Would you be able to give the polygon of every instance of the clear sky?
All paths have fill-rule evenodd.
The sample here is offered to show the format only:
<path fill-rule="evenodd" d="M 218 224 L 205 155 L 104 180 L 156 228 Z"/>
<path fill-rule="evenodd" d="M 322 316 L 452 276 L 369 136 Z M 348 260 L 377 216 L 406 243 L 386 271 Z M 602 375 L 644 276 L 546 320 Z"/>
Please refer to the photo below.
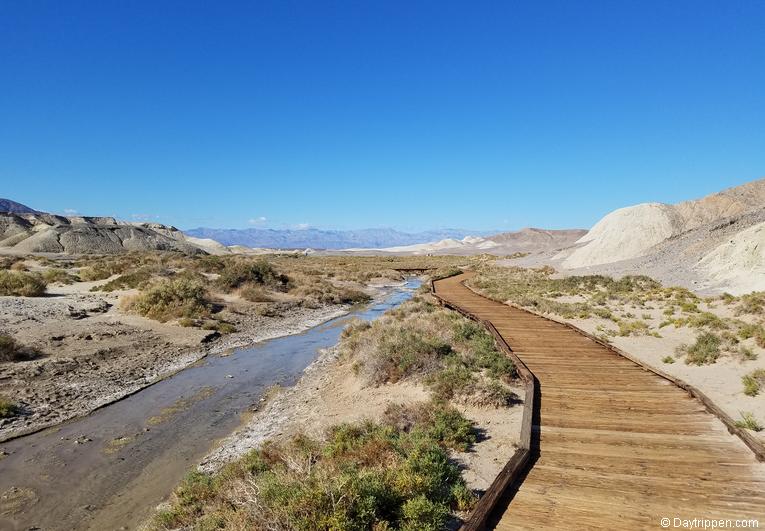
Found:
<path fill-rule="evenodd" d="M 155 220 L 181 227 L 314 226 L 324 228 L 393 227 L 406 230 L 449 227 L 493 229 L 588 227 L 611 209 L 643 201 L 676 202 L 765 176 L 765 2 L 756 0 L 490 2 L 410 1 L 119 1 L 29 0 L 0 4 L 0 195 L 43 210 Z"/>

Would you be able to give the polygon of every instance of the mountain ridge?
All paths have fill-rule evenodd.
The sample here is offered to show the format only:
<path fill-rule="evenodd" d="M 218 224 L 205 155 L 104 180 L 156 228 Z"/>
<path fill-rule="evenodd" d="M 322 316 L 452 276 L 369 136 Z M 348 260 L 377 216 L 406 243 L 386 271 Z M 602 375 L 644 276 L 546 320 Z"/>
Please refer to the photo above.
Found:
<path fill-rule="evenodd" d="M 494 231 L 474 231 L 462 229 L 440 229 L 410 233 L 388 228 L 373 228 L 353 230 L 332 230 L 308 228 L 299 230 L 254 228 L 240 229 L 216 229 L 200 227 L 184 231 L 186 235 L 198 238 L 212 239 L 226 245 L 241 245 L 253 248 L 301 249 L 308 248 L 338 250 L 353 248 L 371 248 L 375 249 L 425 243 L 446 239 L 461 239 L 467 236 L 482 235 L 490 235 Z"/>

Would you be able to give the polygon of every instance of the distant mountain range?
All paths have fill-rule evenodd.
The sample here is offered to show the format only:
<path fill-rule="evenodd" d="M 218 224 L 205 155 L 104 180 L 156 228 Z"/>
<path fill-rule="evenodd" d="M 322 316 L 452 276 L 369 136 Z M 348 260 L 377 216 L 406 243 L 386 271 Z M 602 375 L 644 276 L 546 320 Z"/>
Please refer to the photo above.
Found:
<path fill-rule="evenodd" d="M 461 229 L 447 229 L 408 233 L 386 228 L 353 230 L 331 230 L 309 229 L 298 230 L 262 229 L 253 228 L 245 229 L 223 229 L 197 228 L 184 231 L 189 236 L 214 240 L 226 245 L 239 245 L 256 248 L 302 249 L 307 248 L 332 250 L 354 248 L 379 248 L 411 245 L 448 239 L 461 239 L 469 235 L 491 235 L 493 231 L 472 231 Z"/>

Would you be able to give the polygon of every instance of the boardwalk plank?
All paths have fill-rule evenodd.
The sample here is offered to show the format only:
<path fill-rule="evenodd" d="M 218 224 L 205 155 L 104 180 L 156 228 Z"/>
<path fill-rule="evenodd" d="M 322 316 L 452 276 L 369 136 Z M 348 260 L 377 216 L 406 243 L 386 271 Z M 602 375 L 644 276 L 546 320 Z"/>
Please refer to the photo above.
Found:
<path fill-rule="evenodd" d="M 568 327 L 480 296 L 463 285 L 465 274 L 435 282 L 436 294 L 453 305 L 491 323 L 516 354 L 538 378 L 539 406 L 534 428 L 538 454 L 525 478 L 507 490 L 505 503 L 499 503 L 491 521 L 499 529 L 658 529 L 661 517 L 756 518 L 765 526 L 765 467 L 741 440 L 729 434 L 723 424 L 687 392 Z"/>

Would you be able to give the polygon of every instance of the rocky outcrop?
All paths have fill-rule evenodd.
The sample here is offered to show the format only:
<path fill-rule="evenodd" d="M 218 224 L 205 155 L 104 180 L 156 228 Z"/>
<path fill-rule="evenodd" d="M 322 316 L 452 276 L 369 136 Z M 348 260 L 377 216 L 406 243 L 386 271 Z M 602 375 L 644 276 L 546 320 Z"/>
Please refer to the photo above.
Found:
<path fill-rule="evenodd" d="M 604 217 L 585 235 L 577 241 L 577 246 L 562 252 L 556 258 L 561 259 L 564 266 L 571 269 L 594 266 L 622 261 L 650 254 L 655 247 L 666 240 L 696 229 L 713 226 L 726 220 L 734 220 L 745 214 L 765 207 L 765 178 L 702 198 L 673 205 L 658 203 L 646 203 L 615 210 Z"/>
<path fill-rule="evenodd" d="M 199 246 L 187 241 L 182 232 L 173 227 L 155 224 L 135 223 L 122 222 L 110 217 L 85 217 L 81 216 L 67 217 L 44 213 L 0 213 L 0 247 L 11 248 L 15 251 L 26 253 L 101 254 L 117 253 L 128 251 L 142 251 L 157 250 L 176 251 L 188 254 L 205 253 Z"/>

